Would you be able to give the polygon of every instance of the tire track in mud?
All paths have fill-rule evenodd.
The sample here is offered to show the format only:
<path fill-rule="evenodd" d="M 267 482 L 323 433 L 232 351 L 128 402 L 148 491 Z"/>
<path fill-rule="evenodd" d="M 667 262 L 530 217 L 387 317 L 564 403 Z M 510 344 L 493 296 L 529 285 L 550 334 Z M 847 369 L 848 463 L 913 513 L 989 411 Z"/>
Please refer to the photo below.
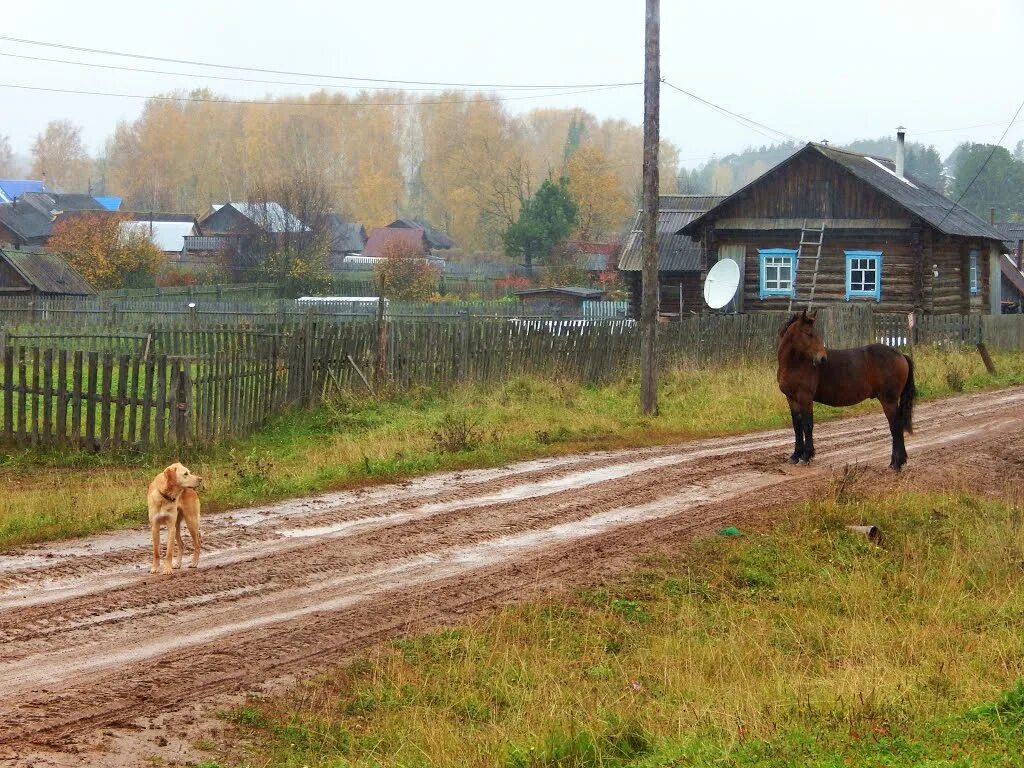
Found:
<path fill-rule="evenodd" d="M 396 633 L 457 619 L 461 614 L 516 599 L 553 583 L 578 581 L 669 539 L 810 498 L 835 467 L 858 462 L 885 466 L 890 440 L 881 413 L 820 425 L 816 434 L 819 455 L 812 467 L 792 467 L 785 462 L 792 436 L 784 430 L 663 447 L 540 460 L 502 469 L 449 473 L 406 483 L 207 517 L 204 532 L 212 547 L 199 569 L 164 577 L 148 575 L 147 534 L 127 531 L 77 542 L 26 549 L 0 560 L 0 752 L 33 743 L 61 750 L 92 729 L 127 723 L 142 715 L 171 710 L 199 697 L 255 689 L 276 676 L 305 673 Z M 1017 428 L 1024 413 L 1024 390 L 1008 390 L 918 406 L 919 434 L 908 438 L 912 471 L 929 453 L 989 443 Z"/>

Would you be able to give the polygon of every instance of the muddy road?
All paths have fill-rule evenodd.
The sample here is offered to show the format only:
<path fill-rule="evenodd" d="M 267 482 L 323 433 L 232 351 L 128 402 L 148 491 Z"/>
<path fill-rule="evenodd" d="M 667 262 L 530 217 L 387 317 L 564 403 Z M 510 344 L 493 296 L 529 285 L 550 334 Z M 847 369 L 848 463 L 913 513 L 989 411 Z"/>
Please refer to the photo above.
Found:
<path fill-rule="evenodd" d="M 879 483 L 941 484 L 974 466 L 1022 474 L 1016 462 L 1024 417 L 1024 388 L 919 405 L 916 434 L 908 438 L 909 468 L 899 477 L 887 471 L 890 437 L 881 412 L 817 427 L 818 460 L 810 467 L 791 467 L 785 460 L 791 449 L 790 430 L 697 441 L 680 445 L 537 460 L 498 469 L 447 473 L 404 483 L 236 511 L 203 519 L 205 549 L 199 570 L 180 570 L 170 577 L 148 574 L 148 532 L 140 529 L 0 554 L 0 765 L 136 764 L 120 735 L 146 729 L 148 742 L 168 746 L 167 735 L 151 736 L 177 713 L 184 731 L 206 703 L 316 671 L 369 644 L 408 631 L 458 620 L 460 616 L 555 587 L 589 582 L 629 560 L 680 540 L 693 533 L 764 516 L 820 492 L 835 470 L 853 462 L 867 465 Z"/>

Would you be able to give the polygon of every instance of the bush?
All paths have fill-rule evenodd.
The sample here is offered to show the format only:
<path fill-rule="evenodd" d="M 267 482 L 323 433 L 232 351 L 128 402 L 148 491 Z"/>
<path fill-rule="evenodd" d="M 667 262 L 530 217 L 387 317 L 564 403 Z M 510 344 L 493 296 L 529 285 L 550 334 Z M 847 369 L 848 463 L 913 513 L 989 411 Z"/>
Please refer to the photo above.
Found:
<path fill-rule="evenodd" d="M 464 414 L 447 414 L 442 419 L 438 427 L 432 434 L 432 442 L 438 451 L 454 453 L 473 450 L 481 444 L 485 433 L 479 426 L 478 421 Z"/>

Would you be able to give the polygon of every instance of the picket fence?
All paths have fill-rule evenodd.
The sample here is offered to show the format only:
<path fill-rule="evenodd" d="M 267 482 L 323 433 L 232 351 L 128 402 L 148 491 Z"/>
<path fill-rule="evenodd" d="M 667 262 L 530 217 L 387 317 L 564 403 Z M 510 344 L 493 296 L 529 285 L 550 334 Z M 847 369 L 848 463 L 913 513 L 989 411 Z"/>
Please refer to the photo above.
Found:
<path fill-rule="evenodd" d="M 235 325 L 106 329 L 87 331 L 45 323 L 29 328 L 4 330 L 0 439 L 22 445 L 69 445 L 91 450 L 155 447 L 244 436 L 260 428 L 268 418 L 288 408 L 313 405 L 327 393 L 342 390 L 372 394 L 385 389 L 505 380 L 518 375 L 540 375 L 594 383 L 607 382 L 636 367 L 638 330 L 631 320 L 601 321 L 473 317 L 419 319 L 366 317 L 347 320 L 309 314 L 297 323 L 271 323 L 259 328 L 240 328 Z M 660 356 L 664 366 L 770 358 L 784 313 L 763 313 L 754 315 L 692 317 L 660 328 Z M 822 330 L 832 343 L 864 343 L 872 331 L 870 312 L 841 309 L 822 314 Z"/>

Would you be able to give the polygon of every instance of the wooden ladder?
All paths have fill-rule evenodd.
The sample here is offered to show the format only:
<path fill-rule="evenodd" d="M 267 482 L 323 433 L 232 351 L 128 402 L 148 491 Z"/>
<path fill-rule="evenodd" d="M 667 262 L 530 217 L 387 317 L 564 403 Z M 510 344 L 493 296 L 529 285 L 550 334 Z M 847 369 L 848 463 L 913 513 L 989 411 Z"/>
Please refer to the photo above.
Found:
<path fill-rule="evenodd" d="M 806 218 L 801 229 L 799 244 L 795 260 L 793 272 L 793 288 L 790 296 L 788 310 L 793 311 L 794 302 L 799 305 L 806 299 L 807 304 L 806 309 L 811 310 L 815 294 L 825 230 L 824 221 L 820 228 L 808 228 Z M 805 293 L 801 291 L 805 280 L 799 279 L 801 265 L 809 262 L 813 264 L 809 290 Z M 814 248 L 814 255 L 804 253 L 805 248 Z"/>

